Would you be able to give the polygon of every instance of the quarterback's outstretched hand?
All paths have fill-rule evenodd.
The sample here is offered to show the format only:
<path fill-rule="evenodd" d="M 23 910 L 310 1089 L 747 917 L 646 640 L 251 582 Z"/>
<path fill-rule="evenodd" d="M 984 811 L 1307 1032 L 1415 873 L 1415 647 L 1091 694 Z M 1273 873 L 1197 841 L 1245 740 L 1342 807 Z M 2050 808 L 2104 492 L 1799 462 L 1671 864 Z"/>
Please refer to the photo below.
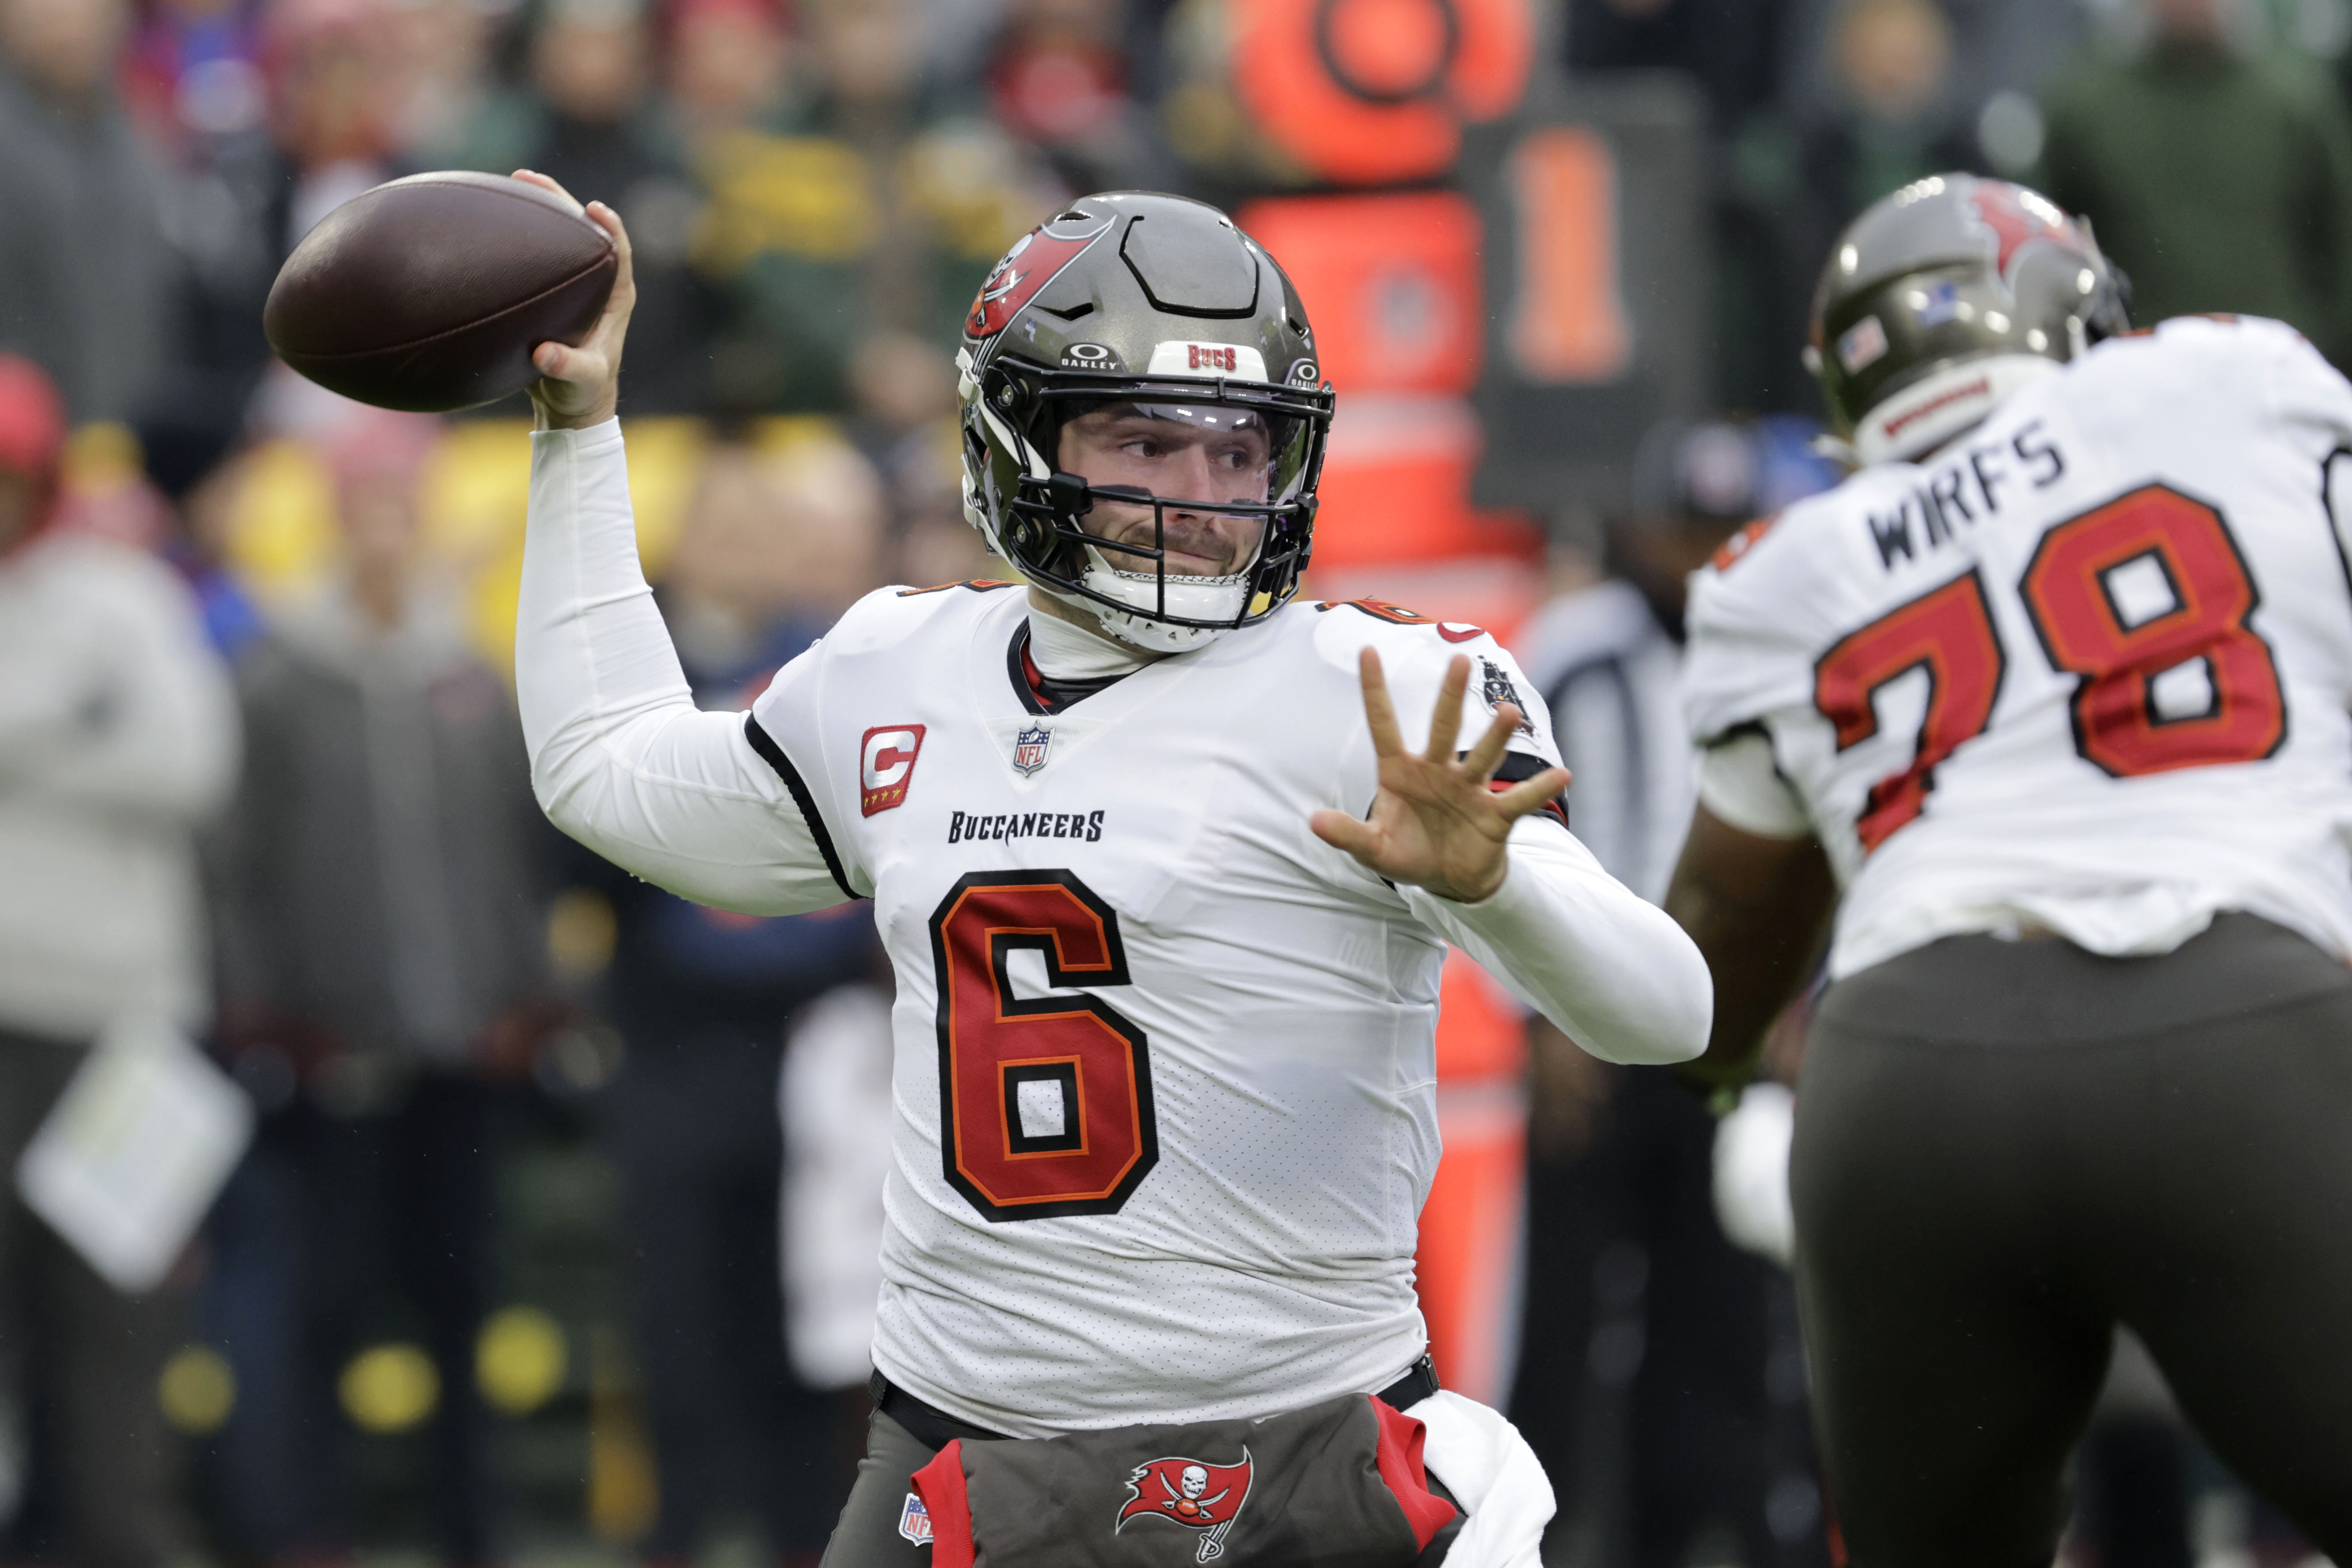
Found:
<path fill-rule="evenodd" d="M 1454 902 L 1477 902 L 1494 894 L 1503 883 L 1507 869 L 1507 840 L 1512 823 L 1558 797 L 1570 778 L 1566 769 L 1552 768 L 1496 793 L 1488 784 L 1524 715 L 1507 703 L 1476 744 L 1457 759 L 1453 754 L 1461 722 L 1471 660 L 1457 654 L 1441 683 L 1425 753 L 1406 751 L 1378 655 L 1367 647 L 1359 659 L 1367 719 L 1378 762 L 1379 790 L 1367 820 L 1328 809 L 1315 812 L 1309 825 L 1317 836 L 1391 882 L 1412 884 Z"/>
<path fill-rule="evenodd" d="M 618 268 L 606 307 L 590 335 L 575 347 L 551 341 L 535 346 L 531 361 L 542 375 L 529 389 L 541 429 L 588 428 L 613 417 L 617 408 L 617 389 L 624 339 L 635 300 L 631 242 L 618 213 L 599 200 L 586 205 L 586 216 L 613 237 L 618 254 Z M 512 177 L 572 200 L 570 194 L 550 176 L 529 170 L 516 170 Z"/>

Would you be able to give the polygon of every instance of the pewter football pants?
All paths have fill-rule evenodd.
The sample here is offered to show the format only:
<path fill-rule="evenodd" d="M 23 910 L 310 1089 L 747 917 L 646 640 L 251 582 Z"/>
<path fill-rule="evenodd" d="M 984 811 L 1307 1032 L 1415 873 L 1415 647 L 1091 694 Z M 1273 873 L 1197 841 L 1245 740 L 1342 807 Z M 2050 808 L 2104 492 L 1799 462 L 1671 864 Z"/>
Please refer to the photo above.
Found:
<path fill-rule="evenodd" d="M 1823 998 L 1802 1072 L 1793 1163 L 1801 1302 L 1829 1491 L 1855 1568 L 2047 1568 L 2067 1517 L 2064 1467 L 2103 1381 L 2115 1324 L 2128 1324 L 2149 1347 L 2186 1414 L 2221 1458 L 2337 1563 L 2352 1557 L 2352 973 L 2301 937 L 2249 915 L 2232 914 L 2168 956 L 2104 959 L 2056 940 L 1948 939 L 1840 982 Z"/>
<path fill-rule="evenodd" d="M 819 1568 L 929 1568 L 931 1552 L 900 1532 L 913 1473 L 930 1461 L 937 1451 L 916 1438 L 889 1416 L 877 1411 L 872 1416 L 866 1454 L 859 1462 L 856 1481 Z"/>

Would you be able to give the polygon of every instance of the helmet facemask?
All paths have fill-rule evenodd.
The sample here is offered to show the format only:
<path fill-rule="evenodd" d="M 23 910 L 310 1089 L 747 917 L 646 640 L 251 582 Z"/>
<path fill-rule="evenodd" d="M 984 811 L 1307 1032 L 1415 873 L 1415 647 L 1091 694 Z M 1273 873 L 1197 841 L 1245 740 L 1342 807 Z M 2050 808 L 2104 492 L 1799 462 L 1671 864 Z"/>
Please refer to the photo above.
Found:
<path fill-rule="evenodd" d="M 967 511 L 995 548 L 1036 585 L 1094 615 L 1111 637 L 1153 652 L 1181 652 L 1264 617 L 1295 596 L 1311 549 L 1314 491 L 1331 404 L 1328 391 L 1078 372 L 1033 376 L 1017 364 L 991 366 L 969 403 L 985 434 L 966 433 L 983 463 L 982 494 L 968 479 Z"/>

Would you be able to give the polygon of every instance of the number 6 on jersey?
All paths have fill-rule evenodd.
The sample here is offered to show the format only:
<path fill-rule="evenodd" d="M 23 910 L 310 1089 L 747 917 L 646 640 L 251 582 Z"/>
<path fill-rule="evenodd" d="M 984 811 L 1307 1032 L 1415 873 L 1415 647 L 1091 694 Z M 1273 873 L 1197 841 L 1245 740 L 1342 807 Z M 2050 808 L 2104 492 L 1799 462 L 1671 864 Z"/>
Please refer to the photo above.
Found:
<path fill-rule="evenodd" d="M 1009 953 L 1025 948 L 1041 952 L 1049 986 L 1123 986 L 1131 984 L 1115 911 L 1067 869 L 971 872 L 951 887 L 929 922 L 937 980 L 942 1160 L 945 1179 L 992 1222 L 1118 1213 L 1156 1162 L 1158 1151 L 1148 1046 L 1144 1032 L 1106 1002 L 1091 995 L 1017 998 L 1006 969 Z"/>

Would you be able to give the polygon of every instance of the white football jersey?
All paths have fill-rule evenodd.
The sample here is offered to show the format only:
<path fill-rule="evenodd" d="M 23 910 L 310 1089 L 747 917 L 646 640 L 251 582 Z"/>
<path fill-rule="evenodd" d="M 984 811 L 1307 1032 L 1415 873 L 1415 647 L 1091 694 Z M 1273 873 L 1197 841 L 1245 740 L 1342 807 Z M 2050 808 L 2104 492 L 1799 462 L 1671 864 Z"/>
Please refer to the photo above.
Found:
<path fill-rule="evenodd" d="M 892 1382 L 971 1421 L 1018 1433 L 1042 1410 L 1065 1426 L 1102 1426 L 1275 1409 L 1311 1390 L 1377 1387 L 1419 1355 L 1424 1336 L 1412 1282 L 1418 1215 L 1438 1162 L 1433 1038 L 1444 939 L 1411 915 L 1406 898 L 1307 830 L 1319 805 L 1362 813 L 1377 787 L 1356 676 L 1357 649 L 1378 645 L 1417 745 L 1447 655 L 1475 658 L 1466 742 L 1503 700 L 1532 712 L 1526 772 L 1553 757 L 1540 710 L 1509 657 L 1482 632 L 1394 622 L 1354 605 L 1293 606 L 1260 627 L 1140 669 L 1059 712 L 1045 713 L 1023 672 L 1029 608 L 1017 586 L 883 591 L 850 611 L 816 653 L 782 671 L 752 711 L 805 778 L 850 888 L 871 893 L 898 979 L 894 1146 L 875 1359 Z"/>
<path fill-rule="evenodd" d="M 2352 956 L 2352 580 L 2343 531 L 2352 493 L 2352 388 L 2294 331 L 2270 321 L 2196 318 L 2107 342 L 2005 402 L 1982 426 L 1923 462 L 1879 465 L 1744 533 L 1693 580 L 1685 696 L 1694 735 L 1704 745 L 1761 730 L 1780 773 L 1802 799 L 1845 890 L 1830 965 L 1841 976 L 1950 933 L 2039 926 L 2110 955 L 2168 952 L 2225 909 L 2254 911 Z"/>
<path fill-rule="evenodd" d="M 1669 919 L 1622 887 L 1547 812 L 1515 824 L 1503 888 L 1474 906 L 1391 885 L 1310 832 L 1317 808 L 1367 812 L 1378 784 L 1356 660 L 1366 645 L 1380 650 L 1408 747 L 1424 745 L 1441 676 L 1457 652 L 1473 661 L 1460 742 L 1473 742 L 1507 701 L 1530 717 L 1499 777 L 1528 777 L 1555 757 L 1539 700 L 1491 637 L 1375 604 L 1297 605 L 1049 712 L 1026 676 L 1027 590 L 1004 584 L 877 592 L 774 679 L 747 718 L 694 710 L 637 568 L 617 430 L 538 436 L 517 652 L 519 686 L 539 797 L 560 826 L 619 863 L 685 896 L 755 913 L 793 912 L 869 894 L 896 974 L 891 1163 L 875 1364 L 897 1384 L 957 1416 L 1012 1435 L 1260 1414 L 1385 1385 L 1410 1366 L 1426 1342 L 1412 1282 L 1419 1212 L 1438 1162 L 1433 1039 L 1441 961 L 1451 940 L 1593 1052 L 1623 1060 L 1684 1060 L 1704 1048 L 1712 1005 L 1703 960 Z"/>

